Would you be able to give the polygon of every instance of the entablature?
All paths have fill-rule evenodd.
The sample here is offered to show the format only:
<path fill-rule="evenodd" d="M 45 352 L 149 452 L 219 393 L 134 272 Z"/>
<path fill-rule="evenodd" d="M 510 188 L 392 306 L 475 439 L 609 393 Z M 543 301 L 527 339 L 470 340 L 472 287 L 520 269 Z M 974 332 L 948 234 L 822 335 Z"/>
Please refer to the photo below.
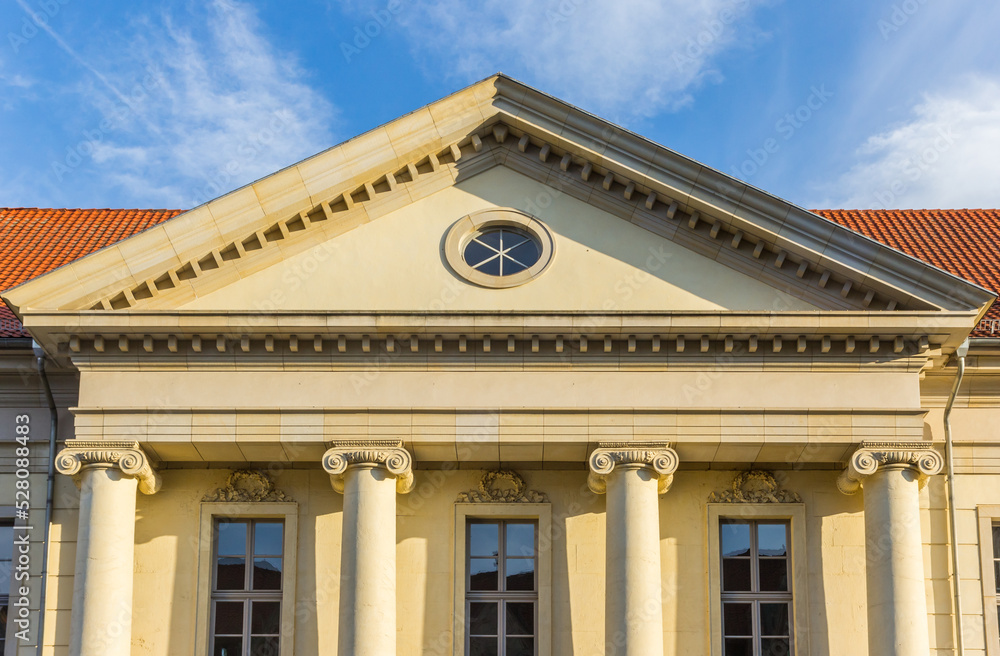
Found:
<path fill-rule="evenodd" d="M 160 462 L 224 465 L 270 462 L 293 466 L 317 466 L 330 446 L 368 440 L 395 440 L 413 456 L 415 469 L 441 466 L 457 469 L 495 468 L 515 463 L 518 468 L 546 468 L 585 469 L 588 457 L 603 443 L 638 444 L 669 442 L 678 455 L 681 469 L 812 468 L 840 468 L 861 442 L 870 441 L 920 442 L 925 434 L 923 409 L 847 408 L 823 410 L 765 409 L 726 410 L 684 409 L 638 411 L 606 408 L 556 411 L 542 408 L 461 410 L 405 409 L 385 410 L 264 408 L 240 411 L 229 408 L 77 408 L 73 408 L 77 434 L 83 440 L 137 441 Z"/>
<path fill-rule="evenodd" d="M 40 329 L 38 337 L 51 352 L 79 367 L 124 356 L 149 360 L 182 355 L 192 362 L 222 355 L 267 357 L 275 353 L 290 358 L 367 356 L 382 353 L 393 355 L 419 354 L 424 359 L 469 354 L 509 354 L 538 359 L 569 354 L 596 359 L 603 355 L 637 359 L 687 355 L 723 356 L 732 360 L 750 356 L 776 361 L 788 356 L 808 356 L 816 361 L 847 357 L 887 361 L 916 357 L 932 364 L 943 362 L 945 349 L 962 336 L 968 316 L 935 312 L 788 312 L 604 313 L 537 314 L 527 313 L 379 313 L 291 313 L 127 312 L 92 311 L 84 314 L 68 312 L 30 314 L 29 326 L 60 326 L 57 330 Z"/>

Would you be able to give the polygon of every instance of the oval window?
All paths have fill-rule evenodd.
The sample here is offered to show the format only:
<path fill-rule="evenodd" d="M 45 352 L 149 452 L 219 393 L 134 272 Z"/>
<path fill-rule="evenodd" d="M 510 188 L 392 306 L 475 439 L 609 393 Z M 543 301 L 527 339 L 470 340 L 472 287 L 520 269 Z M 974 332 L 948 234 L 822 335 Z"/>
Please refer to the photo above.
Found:
<path fill-rule="evenodd" d="M 466 263 L 475 270 L 494 276 L 505 276 L 512 275 L 531 268 L 540 258 L 541 250 L 535 239 L 527 232 L 509 227 L 498 227 L 484 230 L 473 236 L 466 245 L 463 256 Z"/>
<path fill-rule="evenodd" d="M 545 270 L 553 259 L 554 243 L 551 231 L 537 219 L 523 212 L 509 208 L 494 208 L 475 212 L 464 217 L 450 227 L 443 245 L 445 258 L 452 271 L 468 281 L 484 287 L 498 289 L 514 287 L 531 281 Z"/>

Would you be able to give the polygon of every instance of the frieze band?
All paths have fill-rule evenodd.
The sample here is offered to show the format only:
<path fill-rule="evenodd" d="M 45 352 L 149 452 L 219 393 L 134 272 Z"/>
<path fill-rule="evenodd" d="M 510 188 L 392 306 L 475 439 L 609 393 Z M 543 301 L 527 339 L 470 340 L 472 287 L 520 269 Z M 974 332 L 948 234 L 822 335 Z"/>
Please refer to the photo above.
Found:
<path fill-rule="evenodd" d="M 668 491 L 679 463 L 678 455 L 668 443 L 650 442 L 628 442 L 626 443 L 599 443 L 598 447 L 590 454 L 589 465 L 588 487 L 596 494 L 605 494 L 607 490 L 607 478 L 617 466 L 639 465 L 651 468 L 658 475 L 658 493 L 663 494 Z"/>
<path fill-rule="evenodd" d="M 148 495 L 154 494 L 160 489 L 161 479 L 150 463 L 146 455 L 138 443 L 133 441 L 92 441 L 72 439 L 66 442 L 66 447 L 56 456 L 55 467 L 60 473 L 71 476 L 79 483 L 78 475 L 85 467 L 96 466 L 117 467 L 126 475 L 137 478 L 139 491 Z"/>
<path fill-rule="evenodd" d="M 323 467 L 331 477 L 331 482 L 335 490 L 342 494 L 344 490 L 344 476 L 348 468 L 353 465 L 370 465 L 382 467 L 395 476 L 397 493 L 404 494 L 411 492 L 415 483 L 412 471 L 412 457 L 399 440 L 351 440 L 336 442 L 324 455 L 322 461 Z"/>
<path fill-rule="evenodd" d="M 914 442 L 863 442 L 848 461 L 848 465 L 837 481 L 838 489 L 845 494 L 856 494 L 861 488 L 865 478 L 877 472 L 880 467 L 899 465 L 911 467 L 919 471 L 921 487 L 928 477 L 940 473 L 944 465 L 942 456 L 924 443 Z"/>

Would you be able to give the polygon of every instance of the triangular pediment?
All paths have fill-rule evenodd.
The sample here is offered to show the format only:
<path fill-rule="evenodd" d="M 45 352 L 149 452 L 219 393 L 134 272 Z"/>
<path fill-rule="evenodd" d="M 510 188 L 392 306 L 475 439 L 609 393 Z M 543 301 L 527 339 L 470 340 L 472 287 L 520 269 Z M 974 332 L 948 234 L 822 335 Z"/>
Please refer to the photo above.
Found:
<path fill-rule="evenodd" d="M 209 311 L 404 312 L 438 311 L 459 312 L 521 311 L 526 312 L 652 312 L 742 310 L 815 310 L 821 308 L 787 291 L 777 290 L 773 283 L 723 265 L 685 246 L 656 234 L 502 165 L 498 165 L 321 242 L 303 241 L 301 252 L 275 252 L 282 258 L 249 258 L 239 277 L 212 291 L 195 286 L 188 300 L 166 294 L 143 303 L 141 307 Z M 543 223 L 553 237 L 554 249 L 551 265 L 527 283 L 500 290 L 473 283 L 451 267 L 441 251 L 448 248 L 446 237 L 462 217 L 511 205 L 525 199 L 540 199 L 543 206 L 535 206 L 531 215 Z"/>
<path fill-rule="evenodd" d="M 634 135 L 503 76 L 496 76 L 8 292 L 3 298 L 22 315 L 38 312 L 235 311 L 425 311 L 454 283 L 440 254 L 443 229 L 467 213 L 489 207 L 514 207 L 551 224 L 559 239 L 557 266 L 533 283 L 500 292 L 467 287 L 443 311 L 669 312 L 674 311 L 935 311 L 967 315 L 970 327 L 992 301 L 991 293 Z M 669 252 L 668 265 L 650 272 L 645 257 Z M 649 274 L 649 280 L 634 290 L 634 276 Z"/>

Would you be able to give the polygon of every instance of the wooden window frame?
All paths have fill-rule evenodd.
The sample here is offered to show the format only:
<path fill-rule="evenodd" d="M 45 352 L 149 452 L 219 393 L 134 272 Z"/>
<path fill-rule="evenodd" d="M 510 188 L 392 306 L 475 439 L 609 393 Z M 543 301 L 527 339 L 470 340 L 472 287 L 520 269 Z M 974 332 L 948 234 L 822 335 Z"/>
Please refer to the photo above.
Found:
<path fill-rule="evenodd" d="M 709 621 L 708 625 L 710 652 L 711 656 L 723 656 L 722 615 L 721 558 L 720 520 L 725 519 L 756 521 L 783 521 L 788 523 L 790 533 L 788 563 L 789 584 L 792 594 L 792 615 L 790 628 L 792 653 L 796 656 L 809 656 L 808 601 L 808 554 L 805 530 L 806 516 L 804 503 L 708 503 L 705 542 L 708 548 Z"/>
<path fill-rule="evenodd" d="M 536 577 L 537 597 L 535 635 L 537 656 L 551 656 L 552 612 L 552 522 L 551 503 L 455 503 L 455 521 L 452 535 L 454 596 L 452 609 L 454 619 L 452 637 L 454 656 L 465 656 L 467 639 L 466 622 L 466 594 L 468 570 L 467 525 L 470 519 L 519 521 L 523 522 L 532 521 L 536 523 Z"/>
<path fill-rule="evenodd" d="M 981 561 L 981 580 L 983 599 L 983 614 L 987 656 L 1000 656 L 1000 628 L 997 615 L 997 609 L 1000 604 L 1000 592 L 996 588 L 994 569 L 994 562 L 1000 554 L 994 554 L 992 532 L 994 526 L 1000 526 L 1000 505 L 980 505 L 976 507 L 979 527 L 979 546 Z"/>
<path fill-rule="evenodd" d="M 220 502 L 203 502 L 201 506 L 198 569 L 198 581 L 194 654 L 198 656 L 210 656 L 213 635 L 214 581 L 215 527 L 218 519 L 249 520 L 280 520 L 284 522 L 280 637 L 279 656 L 294 656 L 295 607 L 298 503 L 292 502 L 232 503 Z"/>

